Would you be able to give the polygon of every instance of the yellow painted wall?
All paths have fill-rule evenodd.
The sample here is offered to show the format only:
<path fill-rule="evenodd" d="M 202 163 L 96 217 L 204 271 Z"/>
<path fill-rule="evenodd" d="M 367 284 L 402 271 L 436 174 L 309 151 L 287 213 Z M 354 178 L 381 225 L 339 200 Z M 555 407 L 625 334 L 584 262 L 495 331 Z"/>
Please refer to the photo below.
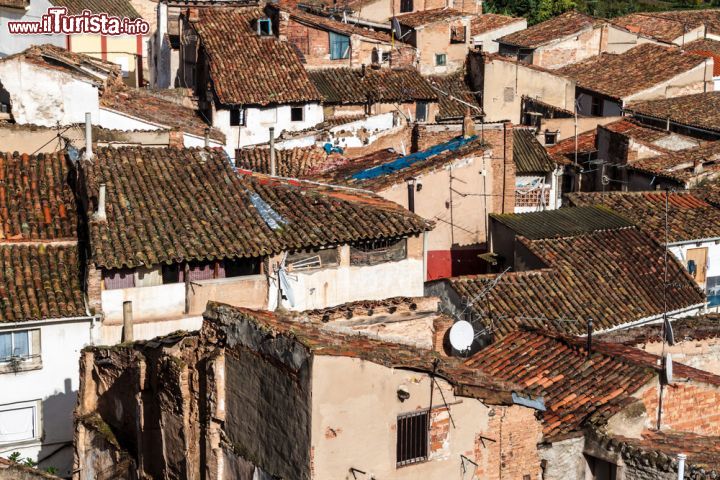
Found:
<path fill-rule="evenodd" d="M 136 58 L 137 46 L 137 36 L 124 35 L 122 36 L 107 36 L 107 60 L 122 66 L 125 83 L 130 86 L 137 87 L 137 62 Z M 97 58 L 102 58 L 101 36 L 92 34 L 78 34 L 72 36 L 70 46 L 71 51 L 79 53 L 84 53 Z"/>

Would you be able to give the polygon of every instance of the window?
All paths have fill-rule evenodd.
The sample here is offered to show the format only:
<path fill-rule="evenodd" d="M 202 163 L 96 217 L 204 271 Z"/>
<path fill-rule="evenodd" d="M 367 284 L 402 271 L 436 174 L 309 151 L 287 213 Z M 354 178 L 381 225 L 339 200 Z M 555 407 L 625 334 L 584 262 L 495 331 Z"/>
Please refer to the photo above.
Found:
<path fill-rule="evenodd" d="M 350 247 L 350 264 L 356 266 L 369 266 L 387 262 L 404 260 L 407 256 L 406 239 L 397 240 L 389 239 L 381 239 L 357 244 Z"/>
<path fill-rule="evenodd" d="M 302 107 L 291 107 L 291 121 L 294 122 L 300 122 L 304 121 L 304 108 Z"/>
<path fill-rule="evenodd" d="M 18 331 L 14 332 L 0 333 L 0 362 L 6 362 L 12 359 L 26 359 L 30 357 L 31 353 L 30 332 L 26 330 L 24 331 Z"/>
<path fill-rule="evenodd" d="M 302 271 L 328 267 L 337 266 L 339 262 L 338 257 L 338 252 L 337 248 L 327 248 L 329 249 L 307 250 L 299 251 L 288 254 L 286 261 L 286 265 L 289 271 Z"/>
<path fill-rule="evenodd" d="M 267 18 L 262 18 L 257 21 L 257 31 L 258 35 L 263 36 L 272 36 L 273 32 L 272 31 L 272 23 L 271 19 Z"/>
<path fill-rule="evenodd" d="M 450 43 L 455 44 L 462 43 L 466 43 L 466 27 L 462 25 L 455 26 L 451 26 Z"/>
<path fill-rule="evenodd" d="M 39 438 L 39 401 L 34 401 L 0 406 L 0 444 L 27 441 Z"/>
<path fill-rule="evenodd" d="M 230 110 L 230 126 L 245 126 L 245 109 L 239 108 L 234 108 Z"/>
<path fill-rule="evenodd" d="M 524 50 L 520 49 L 519 51 L 518 49 L 518 55 L 517 57 L 519 62 L 528 64 L 532 64 L 533 62 L 533 50 Z"/>
<path fill-rule="evenodd" d="M 381 55 L 381 59 L 382 63 L 386 63 L 390 62 L 391 58 L 391 53 L 389 52 L 382 52 Z"/>
<path fill-rule="evenodd" d="M 400 12 L 403 13 L 412 12 L 414 8 L 413 4 L 413 0 L 401 0 L 400 8 Z"/>
<path fill-rule="evenodd" d="M 446 54 L 435 54 L 435 65 L 438 66 L 445 66 L 446 64 Z"/>
<path fill-rule="evenodd" d="M 231 260 L 227 259 L 222 262 L 222 268 L 225 277 L 233 277 L 251 275 L 259 274 L 261 270 L 261 262 L 260 258 L 242 258 Z"/>
<path fill-rule="evenodd" d="M 558 137 L 559 131 L 553 131 L 545 130 L 544 135 L 544 140 L 545 145 L 553 145 L 557 143 L 557 139 Z"/>
<path fill-rule="evenodd" d="M 104 289 L 112 289 L 133 288 L 135 285 L 135 274 L 134 269 L 121 269 L 117 270 L 103 270 Z"/>
<path fill-rule="evenodd" d="M 415 412 L 398 416 L 397 421 L 396 467 L 398 467 L 420 462 L 427 460 L 428 452 L 428 443 L 429 411 Z"/>
<path fill-rule="evenodd" d="M 420 101 L 416 103 L 416 122 L 426 122 L 428 113 L 428 103 L 426 102 Z"/>
<path fill-rule="evenodd" d="M 602 100 L 597 97 L 593 96 L 591 99 L 591 115 L 594 116 L 602 116 Z"/>
<path fill-rule="evenodd" d="M 333 32 L 329 32 L 330 52 L 330 57 L 332 60 L 341 59 L 345 59 L 349 58 L 350 44 L 350 38 L 347 36 L 341 35 Z"/>

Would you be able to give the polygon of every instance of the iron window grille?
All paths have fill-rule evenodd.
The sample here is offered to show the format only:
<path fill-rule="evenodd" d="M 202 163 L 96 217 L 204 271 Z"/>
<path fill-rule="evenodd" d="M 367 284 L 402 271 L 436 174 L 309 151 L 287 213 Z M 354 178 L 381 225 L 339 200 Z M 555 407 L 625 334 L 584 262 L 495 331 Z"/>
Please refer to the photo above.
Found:
<path fill-rule="evenodd" d="M 404 414 L 397 417 L 396 467 L 400 467 L 425 461 L 428 459 L 428 450 L 429 410 L 425 410 Z"/>

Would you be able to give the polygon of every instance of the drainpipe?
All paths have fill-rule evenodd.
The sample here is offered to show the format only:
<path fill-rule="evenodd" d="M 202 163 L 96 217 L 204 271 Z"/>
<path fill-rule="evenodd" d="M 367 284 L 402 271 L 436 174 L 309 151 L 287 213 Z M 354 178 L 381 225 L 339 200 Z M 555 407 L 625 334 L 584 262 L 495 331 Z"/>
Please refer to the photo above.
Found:
<path fill-rule="evenodd" d="M 677 454 L 678 470 L 678 474 L 677 479 L 680 480 L 684 480 L 684 474 L 686 455 L 682 453 Z"/>
<path fill-rule="evenodd" d="M 415 213 L 415 179 L 407 179 L 408 205 L 408 211 Z"/>
<path fill-rule="evenodd" d="M 85 158 L 89 160 L 93 158 L 92 141 L 91 113 L 86 111 L 85 118 L 85 144 L 86 142 Z"/>
<path fill-rule="evenodd" d="M 133 331 L 133 324 L 132 301 L 123 301 L 123 326 L 121 340 L 123 343 L 128 342 L 132 342 L 134 338 Z"/>
<path fill-rule="evenodd" d="M 269 134 L 270 138 L 269 142 L 270 158 L 270 176 L 276 176 L 276 157 L 274 145 L 274 127 L 269 127 Z"/>

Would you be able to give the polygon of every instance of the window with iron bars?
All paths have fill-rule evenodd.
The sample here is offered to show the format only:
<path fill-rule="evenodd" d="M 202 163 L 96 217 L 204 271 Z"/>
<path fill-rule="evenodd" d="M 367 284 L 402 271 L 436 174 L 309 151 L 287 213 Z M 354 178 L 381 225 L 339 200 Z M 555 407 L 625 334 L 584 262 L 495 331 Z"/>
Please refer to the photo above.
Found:
<path fill-rule="evenodd" d="M 396 466 L 398 467 L 426 461 L 428 457 L 428 440 L 429 418 L 429 410 L 424 410 L 415 412 L 404 414 L 397 417 L 397 425 Z"/>

